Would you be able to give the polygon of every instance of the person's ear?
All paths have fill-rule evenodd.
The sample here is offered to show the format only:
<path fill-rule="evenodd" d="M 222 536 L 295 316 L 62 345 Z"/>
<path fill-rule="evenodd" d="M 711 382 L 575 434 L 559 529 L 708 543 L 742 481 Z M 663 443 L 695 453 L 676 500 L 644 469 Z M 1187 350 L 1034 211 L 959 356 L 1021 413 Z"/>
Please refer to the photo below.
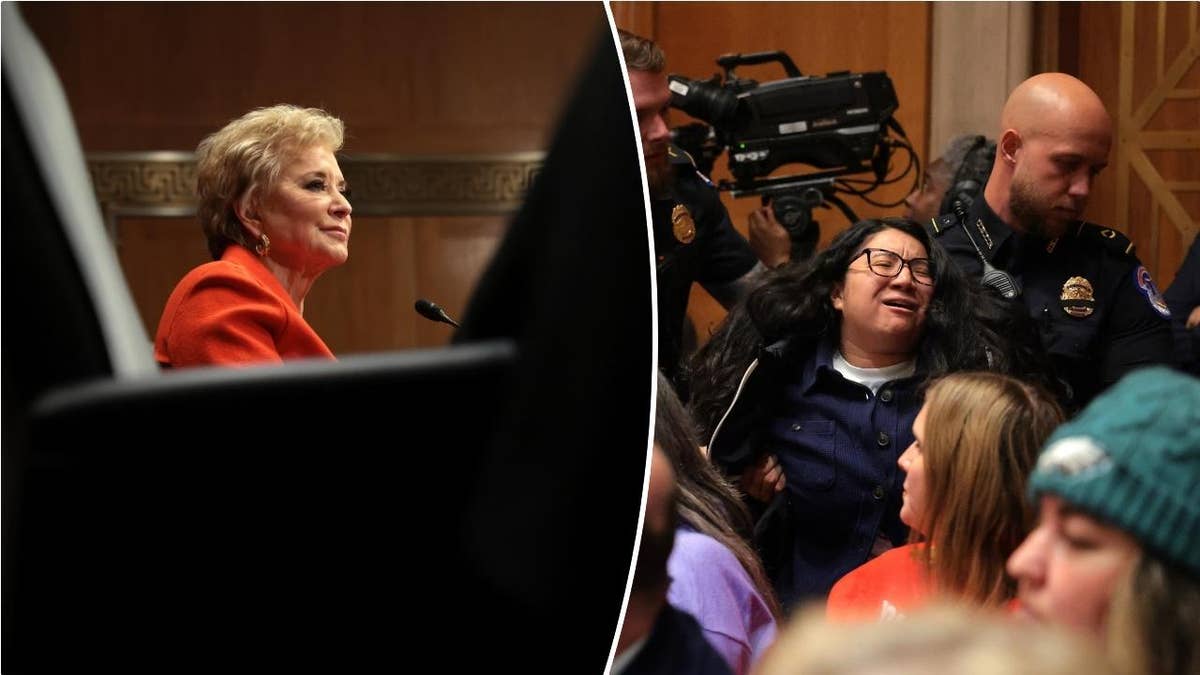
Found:
<path fill-rule="evenodd" d="M 842 311 L 844 306 L 843 293 L 843 285 L 840 283 L 834 285 L 830 297 L 832 305 L 835 310 Z"/>
<path fill-rule="evenodd" d="M 1008 129 L 1002 135 L 998 146 L 998 151 L 1004 162 L 1011 166 L 1015 165 L 1017 160 L 1016 156 L 1023 144 L 1023 140 L 1019 132 L 1013 129 Z"/>
<path fill-rule="evenodd" d="M 258 214 L 258 206 L 250 190 L 234 202 L 233 207 L 235 213 L 239 220 L 250 235 L 252 239 L 258 239 L 262 232 L 261 221 Z"/>

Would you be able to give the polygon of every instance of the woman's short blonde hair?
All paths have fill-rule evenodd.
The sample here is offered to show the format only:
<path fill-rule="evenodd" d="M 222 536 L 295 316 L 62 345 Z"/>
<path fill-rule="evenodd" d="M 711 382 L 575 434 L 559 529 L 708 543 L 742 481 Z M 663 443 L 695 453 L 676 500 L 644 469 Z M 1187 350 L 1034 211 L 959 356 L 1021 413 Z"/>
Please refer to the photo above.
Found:
<path fill-rule="evenodd" d="M 284 104 L 254 110 L 231 122 L 220 130 L 204 139 L 197 147 L 197 183 L 198 213 L 212 257 L 217 260 L 229 244 L 233 242 L 253 249 L 233 206 L 243 199 L 256 200 L 273 186 L 283 166 L 297 151 L 314 146 L 326 147 L 332 152 L 340 151 L 344 140 L 344 122 L 323 110 Z"/>

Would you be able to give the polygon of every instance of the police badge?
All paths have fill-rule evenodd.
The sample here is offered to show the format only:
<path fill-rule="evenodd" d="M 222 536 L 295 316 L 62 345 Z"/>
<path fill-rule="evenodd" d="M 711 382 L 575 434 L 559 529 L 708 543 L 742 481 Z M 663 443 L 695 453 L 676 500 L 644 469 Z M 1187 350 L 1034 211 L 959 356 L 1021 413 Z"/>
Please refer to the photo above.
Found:
<path fill-rule="evenodd" d="M 696 235 L 695 225 L 691 215 L 687 208 L 683 204 L 678 204 L 673 208 L 671 216 L 673 234 L 678 241 L 683 244 L 687 244 L 693 241 Z"/>
<path fill-rule="evenodd" d="M 1075 276 L 1070 278 L 1064 283 L 1060 299 L 1061 308 L 1068 314 L 1077 318 L 1086 318 L 1093 314 L 1095 305 L 1094 292 L 1092 285 L 1086 278 Z"/>

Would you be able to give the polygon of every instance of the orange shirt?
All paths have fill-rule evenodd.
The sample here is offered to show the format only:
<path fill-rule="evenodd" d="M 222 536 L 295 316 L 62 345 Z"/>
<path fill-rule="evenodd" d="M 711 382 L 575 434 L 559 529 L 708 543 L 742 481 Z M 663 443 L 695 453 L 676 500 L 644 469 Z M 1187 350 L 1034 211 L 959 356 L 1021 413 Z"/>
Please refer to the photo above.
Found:
<path fill-rule="evenodd" d="M 881 620 L 902 617 L 931 599 L 933 592 L 925 573 L 923 563 L 918 556 L 924 551 L 925 544 L 909 544 L 889 550 L 848 573 L 833 586 L 827 600 L 827 615 L 831 620 L 846 621 Z"/>
<path fill-rule="evenodd" d="M 901 546 L 890 550 L 848 573 L 834 585 L 827 599 L 827 618 L 837 621 L 866 621 L 899 618 L 934 599 L 935 593 L 926 575 L 922 557 L 927 545 L 922 543 Z M 1011 614 L 1019 608 L 1018 600 L 1014 597 L 1000 606 L 1001 611 Z"/>
<path fill-rule="evenodd" d="M 246 365 L 306 357 L 334 358 L 332 352 L 303 318 L 279 280 L 253 253 L 239 245 L 231 244 L 225 250 L 220 260 L 204 264 L 192 270 L 177 285 L 168 300 L 159 324 L 154 344 L 154 358 L 164 369 L 204 365 Z"/>

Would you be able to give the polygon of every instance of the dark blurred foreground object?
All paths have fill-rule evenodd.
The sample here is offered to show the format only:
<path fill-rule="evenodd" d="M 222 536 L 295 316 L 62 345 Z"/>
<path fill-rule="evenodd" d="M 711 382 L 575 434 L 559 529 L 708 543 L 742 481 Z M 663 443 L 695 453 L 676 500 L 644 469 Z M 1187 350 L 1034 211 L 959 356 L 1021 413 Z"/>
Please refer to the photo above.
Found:
<path fill-rule="evenodd" d="M 446 349 L 352 357 L 335 364 L 301 361 L 276 367 L 157 374 L 94 201 L 74 127 L 56 77 L 12 2 L 3 5 L 4 234 L 4 309 L 11 321 L 3 335 L 3 672 L 602 672 L 613 640 L 638 518 L 649 416 L 651 335 L 647 241 L 636 149 L 620 66 L 606 27 L 563 119 L 542 172 L 472 303 L 456 345 Z"/>

